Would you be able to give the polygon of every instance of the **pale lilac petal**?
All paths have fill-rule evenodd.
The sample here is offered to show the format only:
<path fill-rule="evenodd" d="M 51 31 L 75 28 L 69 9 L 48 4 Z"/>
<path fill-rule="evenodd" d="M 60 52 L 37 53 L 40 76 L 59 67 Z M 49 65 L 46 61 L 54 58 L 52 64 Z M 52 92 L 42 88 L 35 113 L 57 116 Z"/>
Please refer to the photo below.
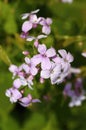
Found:
<path fill-rule="evenodd" d="M 72 84 L 71 83 L 67 83 L 64 89 L 63 94 L 65 95 L 69 95 L 70 97 L 70 94 L 69 94 L 71 91 Z"/>
<path fill-rule="evenodd" d="M 46 51 L 46 56 L 49 57 L 54 57 L 56 54 L 56 52 L 54 48 L 51 48 Z"/>
<path fill-rule="evenodd" d="M 39 54 L 34 56 L 31 58 L 31 61 L 35 66 L 39 64 L 39 62 L 40 64 L 42 60 L 42 56 Z"/>
<path fill-rule="evenodd" d="M 74 59 L 72 55 L 68 52 L 66 59 L 68 62 L 72 62 Z"/>
<path fill-rule="evenodd" d="M 44 57 L 41 63 L 41 68 L 44 70 L 48 69 L 48 71 L 51 67 L 51 62 L 49 58 L 45 57 L 45 59 Z"/>
<path fill-rule="evenodd" d="M 45 26 L 46 24 L 46 19 L 45 18 L 41 18 L 40 25 Z"/>
<path fill-rule="evenodd" d="M 36 20 L 38 20 L 36 15 L 31 15 L 30 18 L 30 22 L 33 23 L 37 23 L 38 21 Z"/>
<path fill-rule="evenodd" d="M 12 90 L 13 94 L 13 97 L 18 100 L 19 99 L 23 96 L 22 95 L 17 89 L 13 89 L 15 90 Z"/>
<path fill-rule="evenodd" d="M 40 102 L 38 103 L 42 102 L 38 99 L 32 99 L 32 103 L 33 103 Z"/>
<path fill-rule="evenodd" d="M 22 66 L 23 70 L 27 73 L 29 73 L 30 69 L 30 68 L 27 64 L 23 64 Z"/>
<path fill-rule="evenodd" d="M 40 45 L 39 43 L 38 48 L 38 52 L 41 54 L 45 54 L 47 48 L 46 48 L 45 44 Z"/>
<path fill-rule="evenodd" d="M 62 58 L 66 59 L 67 52 L 63 49 L 62 49 L 58 51 L 59 53 L 62 57 Z"/>
<path fill-rule="evenodd" d="M 51 18 L 47 18 L 46 21 L 48 25 L 52 24 L 52 19 Z"/>
<path fill-rule="evenodd" d="M 15 88 L 19 88 L 21 86 L 21 82 L 19 78 L 15 80 L 14 79 L 13 85 Z"/>
<path fill-rule="evenodd" d="M 19 68 L 17 66 L 12 64 L 11 66 L 10 64 L 9 71 L 13 73 Z"/>
<path fill-rule="evenodd" d="M 50 71 L 48 70 L 42 70 L 40 74 L 41 78 L 48 79 L 50 76 Z"/>
<path fill-rule="evenodd" d="M 32 23 L 28 21 L 25 21 L 22 26 L 22 31 L 26 33 L 27 32 L 32 29 Z"/>
<path fill-rule="evenodd" d="M 30 64 L 31 62 L 31 60 L 27 57 L 25 57 L 25 63 Z"/>
<path fill-rule="evenodd" d="M 42 34 L 43 33 L 47 35 L 49 35 L 51 31 L 51 28 L 48 26 L 43 26 L 42 30 Z"/>
<path fill-rule="evenodd" d="M 35 66 L 32 66 L 30 70 L 30 73 L 34 76 L 37 74 L 38 70 Z"/>

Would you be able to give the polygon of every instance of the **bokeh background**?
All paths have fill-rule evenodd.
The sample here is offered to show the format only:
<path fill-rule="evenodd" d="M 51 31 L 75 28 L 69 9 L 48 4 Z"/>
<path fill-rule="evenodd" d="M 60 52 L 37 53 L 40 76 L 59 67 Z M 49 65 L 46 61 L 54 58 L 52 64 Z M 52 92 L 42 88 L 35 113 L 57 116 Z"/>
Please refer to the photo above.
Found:
<path fill-rule="evenodd" d="M 29 108 L 24 108 L 18 104 L 11 104 L 5 94 L 6 89 L 7 89 L 12 86 L 12 75 L 8 70 L 8 68 L 11 62 L 12 63 L 18 65 L 22 63 L 24 61 L 24 57 L 22 53 L 23 50 L 32 50 L 31 43 L 29 43 L 20 38 L 21 31 L 21 27 L 23 22 L 21 19 L 21 14 L 24 13 L 29 12 L 33 10 L 40 9 L 38 16 L 50 17 L 53 21 L 53 23 L 51 27 L 52 31 L 49 37 L 43 40 L 43 41 L 48 47 L 53 46 L 57 49 L 56 50 L 63 48 L 69 51 L 73 54 L 74 58 L 74 62 L 73 62 L 72 66 L 77 68 L 81 68 L 83 72 L 80 76 L 84 78 L 84 80 L 83 85 L 86 90 L 86 82 L 85 84 L 86 76 L 86 60 L 85 58 L 81 56 L 81 52 L 86 51 L 86 0 L 75 0 L 71 3 L 62 3 L 61 0 L 0 0 L 0 130 L 86 130 L 86 101 L 82 102 L 82 106 L 78 107 L 69 108 L 68 105 L 69 99 L 65 100 L 62 94 L 63 88 L 64 88 L 64 84 L 53 86 L 48 82 L 46 80 L 45 84 L 41 84 L 36 81 L 35 82 L 34 90 L 32 93 L 33 96 L 39 98 L 43 101 L 40 103 L 34 104 L 28 107 Z"/>

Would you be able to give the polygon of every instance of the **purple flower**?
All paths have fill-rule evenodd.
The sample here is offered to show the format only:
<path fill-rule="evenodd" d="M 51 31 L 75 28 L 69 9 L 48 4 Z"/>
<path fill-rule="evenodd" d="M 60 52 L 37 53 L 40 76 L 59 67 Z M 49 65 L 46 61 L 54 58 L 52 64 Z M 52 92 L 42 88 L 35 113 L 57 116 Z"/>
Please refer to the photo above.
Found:
<path fill-rule="evenodd" d="M 35 65 L 32 59 L 30 59 L 27 57 L 25 57 L 25 61 L 27 65 L 28 66 L 23 66 L 23 67 L 27 74 L 28 73 L 29 73 L 34 76 L 38 73 L 38 70 Z"/>
<path fill-rule="evenodd" d="M 39 43 L 38 48 L 38 52 L 41 54 L 38 54 L 34 56 L 33 55 L 32 61 L 35 62 L 33 63 L 37 65 L 37 64 L 41 63 L 41 68 L 44 70 L 52 68 L 51 67 L 51 63 L 50 58 L 56 55 L 56 52 L 54 48 L 51 48 L 47 50 L 46 46 L 44 44 L 40 45 Z"/>
<path fill-rule="evenodd" d="M 22 70 L 20 65 L 20 67 L 16 67 L 18 66 L 12 64 L 11 66 L 10 64 L 9 71 L 13 73 L 13 78 L 18 75 L 22 75 L 24 74 L 20 71 Z"/>
<path fill-rule="evenodd" d="M 38 13 L 39 11 L 39 9 L 38 9 L 34 11 L 32 11 L 29 13 L 22 14 L 22 19 L 25 19 L 29 17 L 34 14 Z"/>
<path fill-rule="evenodd" d="M 72 84 L 71 83 L 67 83 L 65 87 L 63 92 L 64 96 L 67 96 L 71 98 L 71 100 L 69 104 L 69 107 L 78 106 L 80 106 L 82 102 L 82 101 L 86 99 L 85 93 L 86 93 L 84 89 L 83 88 L 82 83 L 82 79 L 81 78 L 77 78 L 77 80 L 76 80 L 74 85 L 74 89 L 72 89 Z"/>
<path fill-rule="evenodd" d="M 29 107 L 27 106 L 31 105 L 31 103 L 41 102 L 40 101 L 39 99 L 33 99 L 31 95 L 32 94 L 28 94 L 28 96 L 26 97 L 24 97 L 20 99 L 19 100 L 20 105 L 22 105 L 24 107 Z"/>
<path fill-rule="evenodd" d="M 22 26 L 22 30 L 25 34 L 33 28 L 36 28 L 39 23 L 40 23 L 41 19 L 41 17 L 37 18 L 37 16 L 35 15 L 30 15 L 30 16 L 29 20 L 25 21 Z"/>
<path fill-rule="evenodd" d="M 47 34 L 45 35 L 49 35 L 51 31 L 50 25 L 52 24 L 52 19 L 48 18 L 44 19 L 44 17 L 40 22 L 40 24 L 44 27 L 42 29 L 42 33 Z"/>
<path fill-rule="evenodd" d="M 11 89 L 7 89 L 5 95 L 10 98 L 10 102 L 13 103 L 17 102 L 22 96 L 22 94 L 15 88 L 9 88 Z"/>
<path fill-rule="evenodd" d="M 55 84 L 60 82 L 59 75 L 60 77 L 61 71 L 61 65 L 60 64 L 56 64 L 52 62 L 52 65 L 50 69 L 42 70 L 41 73 L 41 77 L 45 79 L 46 79 L 50 78 L 51 82 L 51 84 Z"/>
<path fill-rule="evenodd" d="M 21 76 L 20 79 L 20 81 L 22 86 L 27 86 L 31 89 L 34 89 L 31 87 L 33 84 L 33 76 L 31 75 L 27 77 L 25 77 Z"/>

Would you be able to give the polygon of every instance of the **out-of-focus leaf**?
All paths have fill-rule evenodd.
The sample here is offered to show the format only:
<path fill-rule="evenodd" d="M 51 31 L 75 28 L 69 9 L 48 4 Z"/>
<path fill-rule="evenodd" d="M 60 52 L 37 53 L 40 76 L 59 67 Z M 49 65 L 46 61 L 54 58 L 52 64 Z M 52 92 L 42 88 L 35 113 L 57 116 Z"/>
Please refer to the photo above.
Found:
<path fill-rule="evenodd" d="M 0 44 L 0 59 L 5 63 L 8 65 L 12 64 L 11 63 L 11 62 L 6 52 L 2 47 Z"/>
<path fill-rule="evenodd" d="M 18 120 L 16 120 L 10 115 L 6 115 L 6 118 L 2 120 L 1 128 L 3 128 L 0 130 L 20 130 L 20 127 L 17 121 Z"/>
<path fill-rule="evenodd" d="M 5 71 L 1 70 L 2 69 L 4 68 L 0 68 L 0 116 L 1 115 L 2 115 L 4 119 L 5 117 L 10 111 L 10 109 L 11 111 L 14 106 L 14 104 L 11 104 L 8 97 L 7 98 L 5 94 L 6 90 L 7 89 L 10 87 L 11 87 L 11 82 L 10 78 L 11 80 L 11 75 L 9 75 L 9 73 L 4 70 Z M 0 65 L 0 67 L 1 67 L 1 66 Z"/>
<path fill-rule="evenodd" d="M 50 118 L 47 123 L 45 127 L 44 125 L 44 128 L 41 130 L 57 130 L 58 128 L 58 121 L 57 123 L 56 118 L 54 114 L 51 114 Z"/>
<path fill-rule="evenodd" d="M 12 13 L 8 15 L 6 22 L 4 25 L 4 27 L 5 31 L 9 34 L 15 34 L 17 31 L 17 26 L 14 15 L 13 13 Z"/>
<path fill-rule="evenodd" d="M 29 118 L 30 119 L 26 121 L 23 129 L 21 130 L 29 130 L 27 129 L 32 130 L 42 130 L 43 127 L 44 129 L 46 122 L 46 120 L 43 114 L 41 113 L 33 113 L 31 117 Z"/>

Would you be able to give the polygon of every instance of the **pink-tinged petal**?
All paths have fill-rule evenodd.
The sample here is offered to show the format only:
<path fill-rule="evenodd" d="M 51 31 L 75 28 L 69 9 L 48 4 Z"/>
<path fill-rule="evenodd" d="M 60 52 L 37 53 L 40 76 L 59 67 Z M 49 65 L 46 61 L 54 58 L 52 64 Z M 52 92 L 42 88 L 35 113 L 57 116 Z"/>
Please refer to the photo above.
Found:
<path fill-rule="evenodd" d="M 43 33 L 47 35 L 49 35 L 51 31 L 51 28 L 50 27 L 45 25 L 44 27 L 43 25 L 42 32 Z"/>
<path fill-rule="evenodd" d="M 40 25 L 45 26 L 46 24 L 46 19 L 45 18 L 41 18 Z"/>
<path fill-rule="evenodd" d="M 44 70 L 48 69 L 48 71 L 51 67 L 51 62 L 49 58 L 45 57 L 44 57 L 41 63 L 41 68 Z"/>
<path fill-rule="evenodd" d="M 25 63 L 30 64 L 31 62 L 31 60 L 27 57 L 25 57 Z"/>
<path fill-rule="evenodd" d="M 18 100 L 19 99 L 23 96 L 22 95 L 17 89 L 13 89 L 15 90 L 12 90 L 13 94 L 13 97 Z"/>
<path fill-rule="evenodd" d="M 53 56 L 52 61 L 54 61 L 56 63 L 61 64 L 62 60 L 63 59 L 58 56 L 58 55 L 54 57 Z"/>
<path fill-rule="evenodd" d="M 30 30 L 32 29 L 32 23 L 28 21 L 25 21 L 22 26 L 22 31 L 26 33 Z"/>
<path fill-rule="evenodd" d="M 32 66 L 30 70 L 30 73 L 34 76 L 37 74 L 38 70 L 35 66 Z"/>
<path fill-rule="evenodd" d="M 19 68 L 17 66 L 12 64 L 11 66 L 10 64 L 9 71 L 13 73 Z"/>
<path fill-rule="evenodd" d="M 46 47 L 45 44 L 41 44 L 43 45 L 39 44 L 38 47 L 38 52 L 43 55 L 43 53 L 44 55 L 46 51 Z"/>
<path fill-rule="evenodd" d="M 37 16 L 35 15 L 31 15 L 30 18 L 30 22 L 33 23 L 37 23 Z"/>
<path fill-rule="evenodd" d="M 21 86 L 21 82 L 19 78 L 15 80 L 14 79 L 13 85 L 15 88 L 19 88 Z"/>
<path fill-rule="evenodd" d="M 62 49 L 58 51 L 59 53 L 62 57 L 62 58 L 66 59 L 67 52 L 63 49 Z"/>
<path fill-rule="evenodd" d="M 52 24 L 52 19 L 51 18 L 47 18 L 46 21 L 48 25 Z"/>
<path fill-rule="evenodd" d="M 83 51 L 82 56 L 86 57 L 86 52 L 84 52 Z"/>
<path fill-rule="evenodd" d="M 27 36 L 26 40 L 29 41 L 31 41 L 35 39 L 35 37 L 31 36 Z"/>
<path fill-rule="evenodd" d="M 51 48 L 46 51 L 46 56 L 49 57 L 54 57 L 56 54 L 56 52 L 54 48 Z"/>
<path fill-rule="evenodd" d="M 26 56 L 29 55 L 29 51 L 25 50 L 27 51 L 23 51 L 22 54 Z"/>
<path fill-rule="evenodd" d="M 30 68 L 27 64 L 23 64 L 22 67 L 24 71 L 28 74 L 30 70 Z"/>
<path fill-rule="evenodd" d="M 50 71 L 48 70 L 42 70 L 40 74 L 41 78 L 48 79 L 50 76 Z"/>
<path fill-rule="evenodd" d="M 42 60 L 42 56 L 39 54 L 34 56 L 31 58 L 31 61 L 35 66 L 39 64 L 39 62 L 40 64 Z"/>
<path fill-rule="evenodd" d="M 38 40 L 38 39 L 34 41 L 34 45 L 37 49 L 39 44 Z"/>
<path fill-rule="evenodd" d="M 66 59 L 68 62 L 72 62 L 74 59 L 72 55 L 68 52 L 67 57 L 66 55 Z"/>
<path fill-rule="evenodd" d="M 44 83 L 44 78 L 40 77 L 40 83 Z"/>

